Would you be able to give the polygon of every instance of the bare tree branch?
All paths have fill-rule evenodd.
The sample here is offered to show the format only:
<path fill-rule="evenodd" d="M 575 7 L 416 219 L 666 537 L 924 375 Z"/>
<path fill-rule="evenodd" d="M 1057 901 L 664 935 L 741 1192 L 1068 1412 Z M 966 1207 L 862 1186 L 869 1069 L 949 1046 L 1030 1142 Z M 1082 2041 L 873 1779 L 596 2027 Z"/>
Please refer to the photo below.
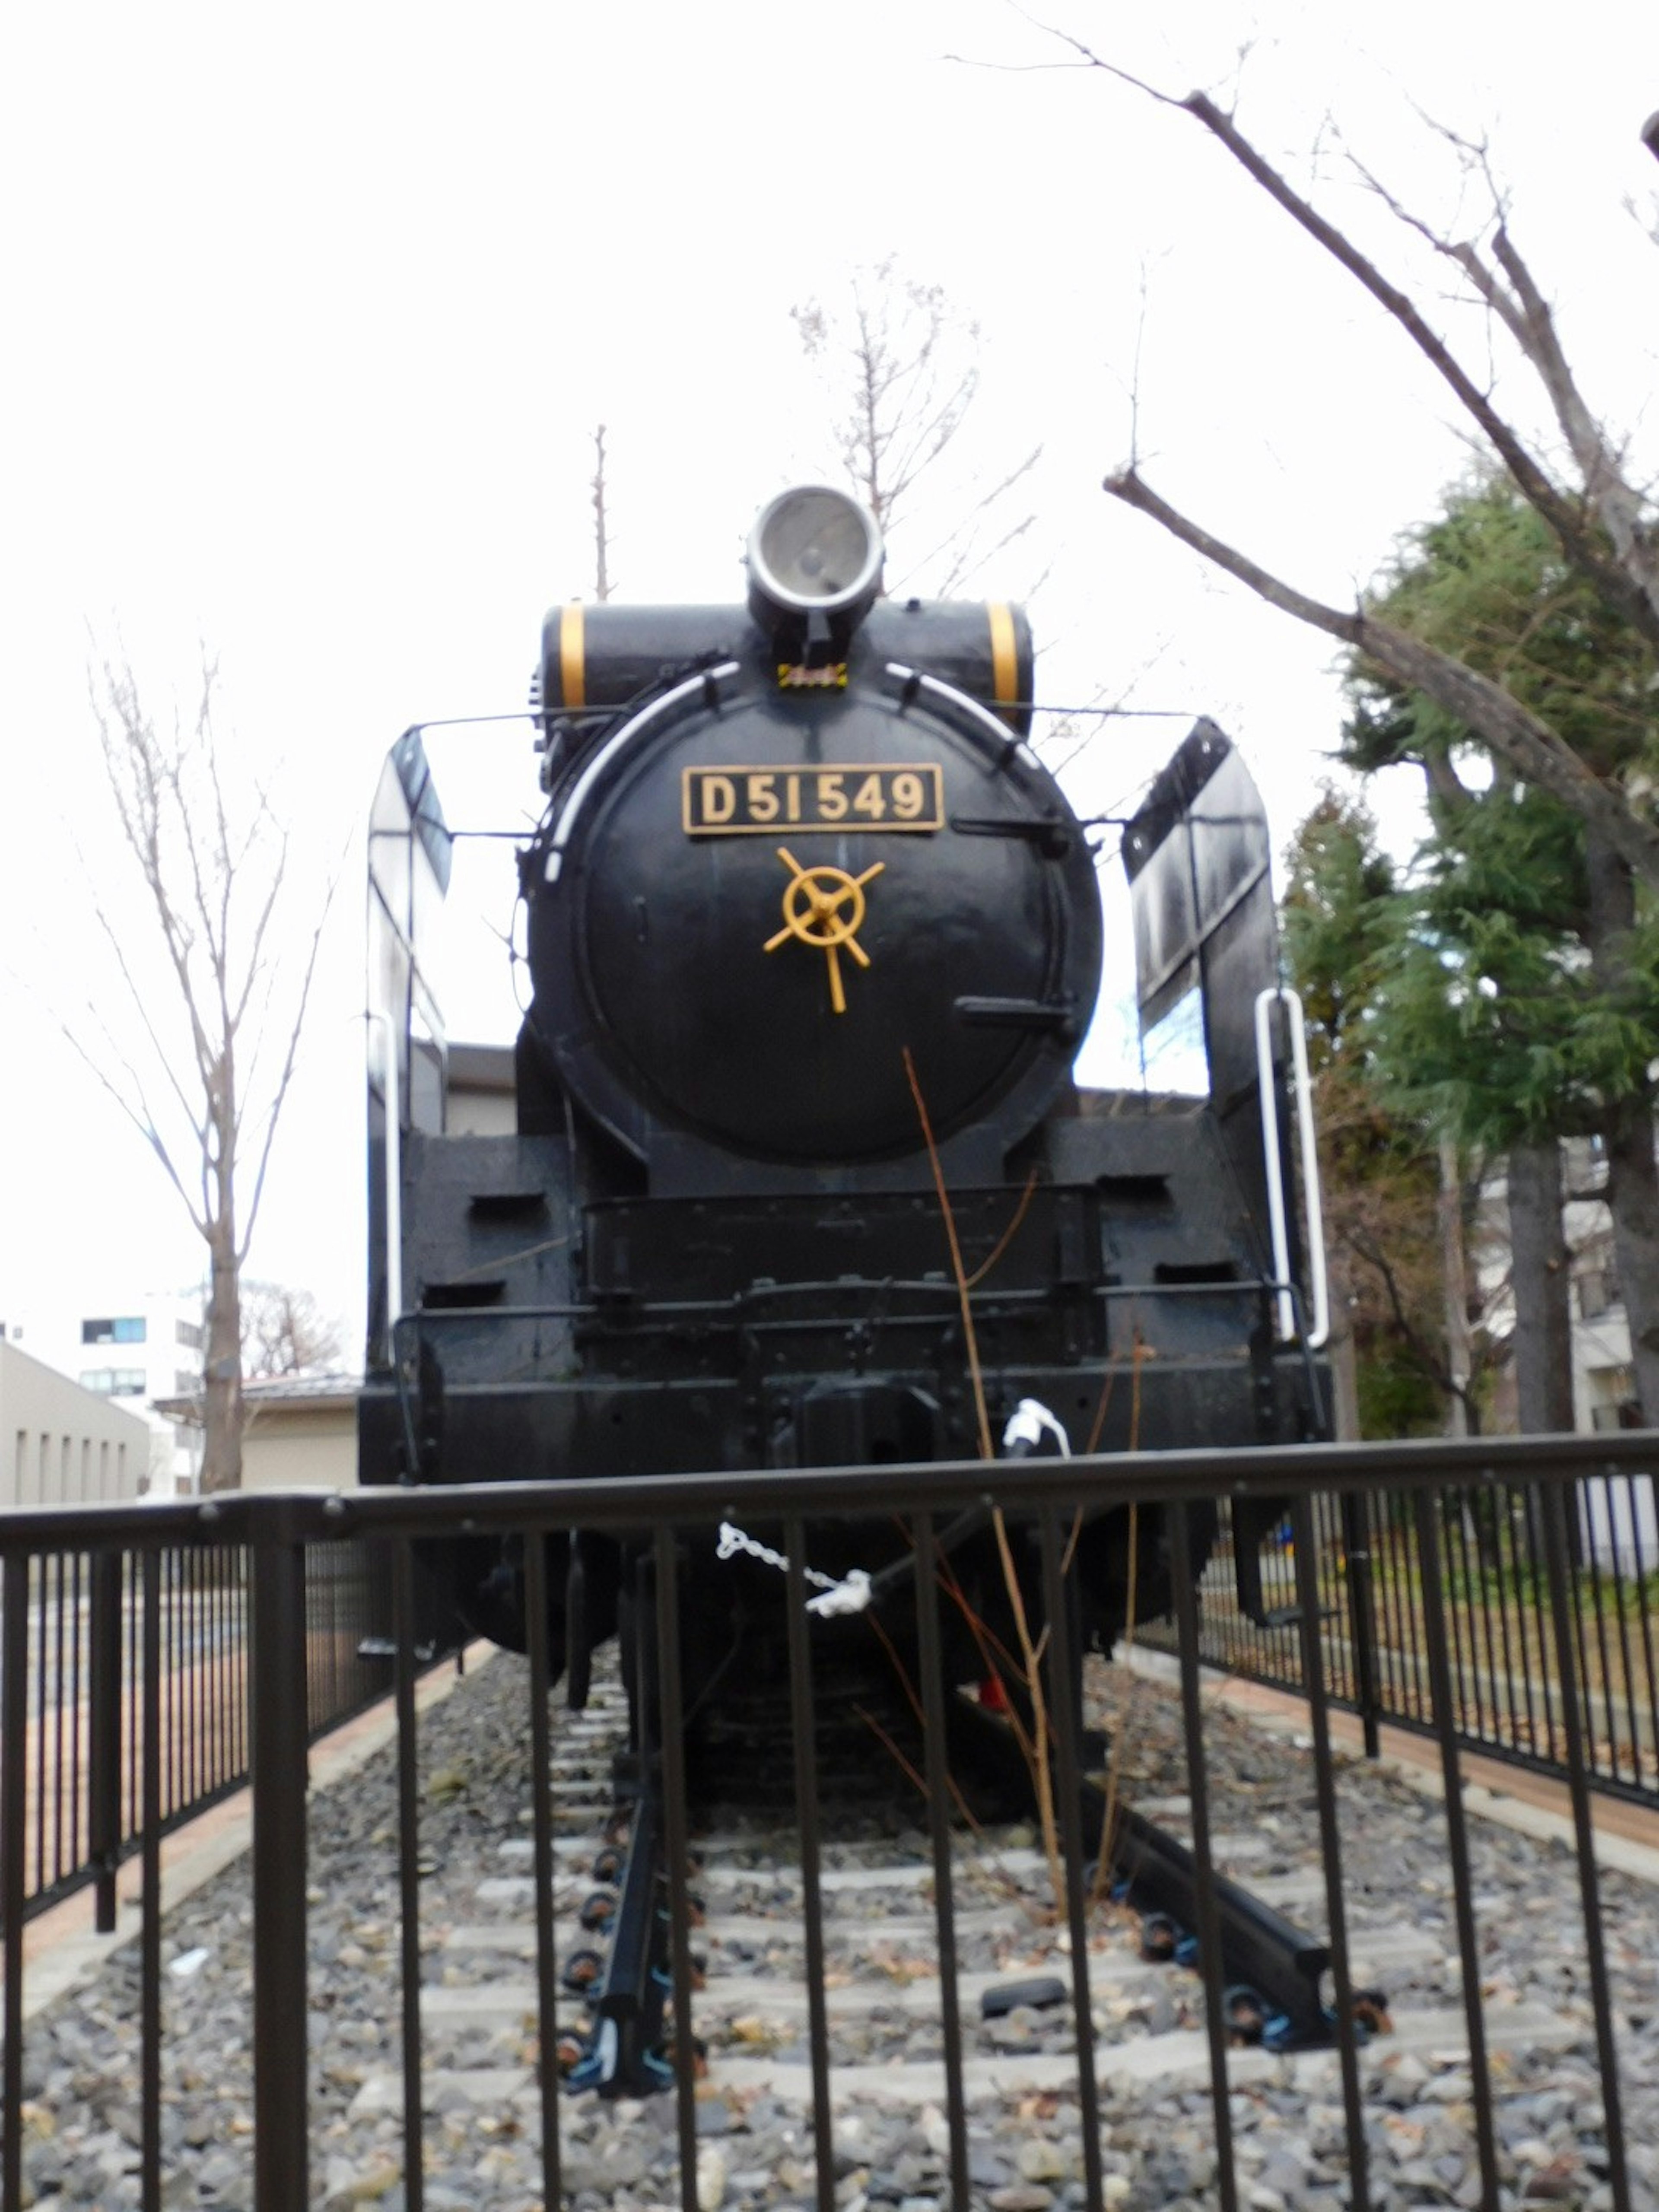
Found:
<path fill-rule="evenodd" d="M 960 437 L 979 391 L 979 326 L 953 312 L 941 288 L 905 276 L 891 256 L 854 277 L 850 308 L 836 315 L 815 300 L 791 311 L 805 353 L 818 371 L 840 412 L 831 431 L 843 474 L 877 520 L 884 538 L 890 538 L 896 520 L 910 514 L 917 486 L 943 461 Z M 911 575 L 927 572 L 934 594 L 947 597 L 987 562 L 1024 534 L 1035 516 L 1005 520 L 1007 499 L 1036 467 L 1043 449 L 1039 446 L 970 498 L 965 522 L 962 501 L 953 501 L 954 526 L 923 561 L 908 564 Z"/>
<path fill-rule="evenodd" d="M 185 1188 L 146 1098 L 141 1077 L 114 1041 L 94 1006 L 89 1001 L 85 1010 L 125 1071 L 130 1088 L 126 1090 L 117 1085 L 75 1029 L 59 1016 L 57 1020 L 60 1033 L 149 1146 L 176 1190 L 198 1233 L 206 1234 L 205 1224 Z"/>
<path fill-rule="evenodd" d="M 1077 37 L 1054 29 L 1053 34 L 1086 63 L 1159 103 L 1189 113 L 1230 155 L 1247 174 L 1380 304 L 1448 386 L 1528 499 L 1547 523 L 1574 566 L 1650 646 L 1659 647 L 1659 544 L 1646 504 L 1624 473 L 1617 451 L 1584 401 L 1566 360 L 1548 305 L 1507 229 L 1504 201 L 1492 174 L 1487 149 L 1442 129 L 1443 135 L 1485 178 L 1497 218 L 1492 266 L 1473 245 L 1443 239 L 1384 191 L 1382 196 L 1395 215 L 1458 266 L 1499 319 L 1546 392 L 1583 483 L 1576 491 L 1565 491 L 1407 294 L 1384 276 L 1374 262 L 1308 201 L 1240 131 L 1232 117 L 1202 91 L 1177 100 L 1103 58 Z"/>
<path fill-rule="evenodd" d="M 117 825 L 139 872 L 169 993 L 149 991 L 132 949 L 95 889 L 90 902 L 147 1059 L 158 1070 L 193 1146 L 200 1195 L 187 1188 L 182 1146 L 165 1134 L 132 1057 L 116 1043 L 104 1012 L 89 1005 L 89 1017 L 123 1071 L 118 1085 L 70 1022 L 59 1020 L 70 1042 L 150 1146 L 209 1249 L 204 1482 L 214 1489 L 240 1481 L 241 1422 L 240 1272 L 258 1218 L 278 1123 L 292 1081 L 337 872 L 308 920 L 308 948 L 298 976 L 273 951 L 289 877 L 290 840 L 257 779 L 238 799 L 228 786 L 216 728 L 216 664 L 204 650 L 197 710 L 162 736 L 144 708 L 130 663 L 107 653 L 94 659 L 90 682 L 94 719 Z M 159 1011 L 170 1000 L 189 1042 L 171 1044 Z M 283 1041 L 273 1083 L 264 1079 L 264 1045 L 277 1034 Z"/>
<path fill-rule="evenodd" d="M 251 1376 L 265 1378 L 298 1375 L 325 1369 L 340 1359 L 343 1333 L 339 1321 L 325 1313 L 311 1291 L 275 1283 L 246 1281 L 243 1282 L 242 1346 L 245 1370 Z"/>
<path fill-rule="evenodd" d="M 1498 685 L 1472 668 L 1373 616 L 1332 608 L 1281 580 L 1169 505 L 1132 469 L 1106 478 L 1107 493 L 1149 516 L 1209 562 L 1245 584 L 1267 603 L 1355 647 L 1409 688 L 1425 693 L 1510 763 L 1522 777 L 1550 793 L 1592 823 L 1644 881 L 1659 890 L 1659 827 L 1634 813 L 1615 788 L 1597 777 L 1560 736 Z"/>
<path fill-rule="evenodd" d="M 1250 177 L 1382 305 L 1448 386 L 1507 467 L 1522 491 L 1550 525 L 1571 559 L 1651 642 L 1659 646 L 1659 596 L 1650 599 L 1639 582 L 1606 554 L 1586 524 L 1583 505 L 1564 495 L 1515 431 L 1409 299 L 1346 236 L 1302 198 L 1206 94 L 1195 91 L 1178 103 L 1220 143 Z"/>
<path fill-rule="evenodd" d="M 592 503 L 595 518 L 595 600 L 603 605 L 610 599 L 609 554 L 610 543 L 606 507 L 607 483 L 605 424 L 599 424 L 593 434 L 595 467 L 591 483 Z"/>

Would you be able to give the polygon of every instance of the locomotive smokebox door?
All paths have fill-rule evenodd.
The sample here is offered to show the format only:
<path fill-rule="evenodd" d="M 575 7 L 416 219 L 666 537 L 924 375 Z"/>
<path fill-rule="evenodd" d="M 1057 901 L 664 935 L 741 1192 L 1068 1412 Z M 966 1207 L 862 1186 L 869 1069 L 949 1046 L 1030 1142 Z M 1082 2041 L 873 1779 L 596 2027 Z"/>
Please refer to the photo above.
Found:
<path fill-rule="evenodd" d="M 873 522 L 842 493 L 811 487 L 773 502 L 755 528 L 746 610 L 586 610 L 577 653 L 562 613 L 544 643 L 544 696 L 594 702 L 633 683 L 630 704 L 579 744 L 563 739 L 549 812 L 526 865 L 532 1042 L 560 1085 L 644 1167 L 653 1196 L 710 1189 L 797 1188 L 841 1171 L 886 1188 L 929 1187 L 908 1057 L 938 1139 L 977 1180 L 1000 1180 L 1003 1158 L 1064 1087 L 1098 990 L 1102 925 L 1091 857 L 1068 805 L 1018 733 L 1030 684 L 1030 635 L 1012 609 L 879 602 L 880 544 Z M 646 637 L 684 653 L 641 690 Z"/>

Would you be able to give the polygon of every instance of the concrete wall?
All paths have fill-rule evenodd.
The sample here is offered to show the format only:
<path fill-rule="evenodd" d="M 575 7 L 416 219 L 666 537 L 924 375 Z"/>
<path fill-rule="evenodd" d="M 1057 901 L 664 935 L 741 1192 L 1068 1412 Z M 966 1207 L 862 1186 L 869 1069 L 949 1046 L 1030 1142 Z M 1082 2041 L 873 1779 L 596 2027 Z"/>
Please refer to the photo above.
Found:
<path fill-rule="evenodd" d="M 151 1447 L 150 1428 L 140 1416 L 77 1384 L 11 1343 L 0 1342 L 0 1510 L 21 1506 L 45 1506 L 130 1498 L 140 1494 L 148 1481 Z"/>

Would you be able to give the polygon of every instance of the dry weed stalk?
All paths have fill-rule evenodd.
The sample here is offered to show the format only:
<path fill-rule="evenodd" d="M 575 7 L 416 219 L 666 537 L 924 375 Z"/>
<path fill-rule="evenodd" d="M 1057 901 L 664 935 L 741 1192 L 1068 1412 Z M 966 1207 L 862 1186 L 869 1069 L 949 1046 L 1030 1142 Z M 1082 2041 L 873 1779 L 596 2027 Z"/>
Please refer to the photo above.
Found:
<path fill-rule="evenodd" d="M 1032 1728 L 1030 1738 L 1018 1732 L 1036 1791 L 1041 1839 L 1056 1900 L 1066 1893 L 1048 1747 L 1051 1735 L 1039 1654 L 1035 1644 L 1001 1508 L 993 1506 L 992 1522 L 1023 1660 L 1024 1685 L 1031 1705 Z M 929 1115 L 911 1053 L 907 1046 L 903 1051 L 904 1066 L 917 1112 L 946 1234 L 957 1289 L 978 1426 L 981 1457 L 989 1463 L 994 1457 L 971 1303 L 970 1287 Z"/>

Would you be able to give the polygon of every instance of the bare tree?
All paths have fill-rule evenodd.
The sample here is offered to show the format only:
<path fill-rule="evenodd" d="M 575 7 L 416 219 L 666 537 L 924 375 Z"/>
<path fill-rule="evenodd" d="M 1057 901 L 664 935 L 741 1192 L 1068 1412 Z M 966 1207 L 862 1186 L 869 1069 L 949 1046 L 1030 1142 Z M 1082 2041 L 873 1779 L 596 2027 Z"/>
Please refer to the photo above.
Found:
<path fill-rule="evenodd" d="M 979 390 L 980 326 L 952 310 L 942 289 L 905 276 L 890 257 L 854 275 L 847 306 L 831 309 L 815 299 L 791 311 L 805 350 L 823 382 L 838 412 L 831 428 L 837 459 L 847 481 L 874 515 L 884 538 L 917 510 L 916 489 L 957 448 Z M 932 549 L 908 565 L 912 575 L 927 575 L 936 596 L 949 597 L 989 561 L 1025 534 L 1035 517 L 1016 512 L 1012 495 L 1036 467 L 1042 450 L 1040 444 L 984 488 L 953 502 L 951 525 Z"/>
<path fill-rule="evenodd" d="M 344 1330 L 339 1318 L 329 1316 L 312 1292 L 285 1285 L 243 1279 L 240 1286 L 243 1373 L 249 1379 L 295 1376 L 329 1370 L 340 1359 Z"/>
<path fill-rule="evenodd" d="M 151 1148 L 209 1249 L 204 1392 L 204 1488 L 234 1488 L 240 1483 L 242 1348 L 240 1276 L 258 1212 L 280 1113 L 289 1090 L 332 884 L 291 940 L 283 927 L 291 838 L 258 781 L 232 777 L 215 726 L 217 664 L 204 655 L 195 714 L 163 731 L 148 712 L 130 662 L 106 654 L 88 672 L 93 709 L 120 835 L 139 872 L 154 931 L 147 944 L 120 925 L 94 871 L 86 871 L 91 903 L 134 1028 L 107 1001 L 88 997 L 82 1022 L 64 1020 L 69 1038 Z"/>
<path fill-rule="evenodd" d="M 1552 530 L 1565 557 L 1659 654 L 1659 517 L 1650 493 L 1632 477 L 1620 447 L 1588 402 L 1565 355 L 1547 298 L 1513 239 L 1484 149 L 1450 140 L 1486 188 L 1491 213 L 1481 234 L 1470 240 L 1440 236 L 1367 176 L 1392 213 L 1454 270 L 1465 296 L 1487 310 L 1487 322 L 1540 390 L 1559 442 L 1547 448 L 1498 407 L 1488 378 L 1470 369 L 1417 302 L 1287 180 L 1206 93 L 1172 98 L 1066 37 L 1082 63 L 1193 118 L 1318 246 L 1364 289 L 1446 386 L 1478 434 Z M 1392 677 L 1436 701 L 1522 776 L 1573 808 L 1643 881 L 1659 888 L 1659 831 L 1642 788 L 1594 769 L 1556 727 L 1519 704 L 1499 684 L 1365 609 L 1329 606 L 1273 574 L 1158 495 L 1133 461 L 1105 479 L 1106 491 L 1143 513 L 1277 608 L 1351 645 Z"/>
<path fill-rule="evenodd" d="M 595 599 L 601 604 L 607 602 L 611 593 L 609 573 L 609 536 L 606 507 L 607 483 L 605 440 L 605 425 L 599 424 L 592 436 L 595 451 L 595 471 L 590 484 L 595 521 Z"/>

